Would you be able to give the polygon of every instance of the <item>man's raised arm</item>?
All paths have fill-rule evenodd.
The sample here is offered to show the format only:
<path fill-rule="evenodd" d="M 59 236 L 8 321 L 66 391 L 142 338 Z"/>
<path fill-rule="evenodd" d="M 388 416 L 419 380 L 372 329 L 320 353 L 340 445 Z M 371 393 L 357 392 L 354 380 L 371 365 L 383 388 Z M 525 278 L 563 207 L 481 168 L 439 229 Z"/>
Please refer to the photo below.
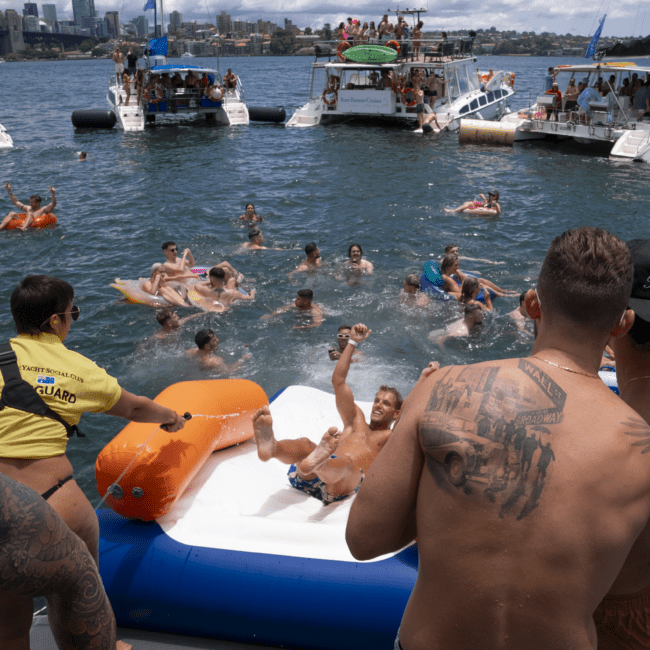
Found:
<path fill-rule="evenodd" d="M 414 541 L 416 534 L 415 512 L 418 487 L 424 463 L 424 456 L 419 441 L 419 426 L 420 416 L 431 390 L 432 381 L 428 376 L 438 368 L 430 365 L 422 374 L 420 379 L 405 402 L 398 424 L 383 448 L 366 473 L 363 483 L 351 507 L 346 530 L 346 541 L 352 555 L 359 560 L 368 560 L 400 549 Z"/>
<path fill-rule="evenodd" d="M 337 409 L 345 427 L 352 426 L 356 415 L 357 409 L 352 391 L 346 381 L 356 344 L 361 342 L 367 339 L 371 332 L 364 324 L 357 324 L 352 327 L 350 340 L 342 352 L 332 375 L 332 382 L 335 393 Z"/>
<path fill-rule="evenodd" d="M 41 214 L 47 214 L 51 212 L 55 207 L 56 206 L 56 202 L 55 189 L 51 186 L 50 185 L 49 189 L 52 199 L 51 203 L 41 209 Z"/>
<path fill-rule="evenodd" d="M 11 190 L 11 186 L 7 181 L 4 186 L 9 195 L 9 197 L 13 204 L 18 208 L 27 212 L 30 206 L 26 206 L 18 201 L 14 195 Z"/>

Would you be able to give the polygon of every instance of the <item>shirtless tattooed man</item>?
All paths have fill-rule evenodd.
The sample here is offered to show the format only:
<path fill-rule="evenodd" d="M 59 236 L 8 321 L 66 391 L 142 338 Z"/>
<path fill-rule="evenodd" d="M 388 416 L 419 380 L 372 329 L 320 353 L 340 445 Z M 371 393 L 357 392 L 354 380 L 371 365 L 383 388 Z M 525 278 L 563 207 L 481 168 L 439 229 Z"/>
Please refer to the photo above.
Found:
<path fill-rule="evenodd" d="M 582 228 L 566 232 L 552 242 L 540 272 L 537 289 L 526 292 L 526 307 L 539 332 L 530 357 L 443 368 L 418 385 L 410 394 L 396 429 L 369 470 L 349 513 L 346 538 L 354 558 L 366 560 L 399 550 L 417 538 L 419 551 L 418 578 L 403 616 L 395 646 L 404 650 L 458 649 L 517 650 L 528 648 L 563 650 L 595 650 L 597 633 L 591 616 L 619 572 L 633 544 L 650 516 L 650 455 L 643 453 L 650 441 L 650 426 L 606 387 L 598 376 L 601 353 L 610 336 L 621 337 L 631 328 L 633 313 L 627 309 L 632 281 L 631 255 L 622 241 L 600 229 Z"/>

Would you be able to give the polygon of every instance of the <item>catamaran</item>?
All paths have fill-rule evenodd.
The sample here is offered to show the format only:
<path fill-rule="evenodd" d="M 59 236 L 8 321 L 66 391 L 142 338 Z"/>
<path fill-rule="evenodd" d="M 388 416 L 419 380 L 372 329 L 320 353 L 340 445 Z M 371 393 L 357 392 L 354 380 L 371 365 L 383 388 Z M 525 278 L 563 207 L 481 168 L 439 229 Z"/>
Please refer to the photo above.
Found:
<path fill-rule="evenodd" d="M 148 0 L 145 10 L 154 9 L 155 38 L 149 41 L 145 54 L 144 90 L 139 97 L 133 81 L 129 97 L 115 74 L 111 75 L 107 97 L 119 124 L 125 131 L 132 132 L 144 131 L 146 124 L 152 124 L 159 118 L 191 114 L 205 115 L 206 119 L 227 125 L 249 124 L 249 113 L 244 101 L 244 92 L 238 76 L 235 88 L 225 88 L 217 65 L 217 69 L 187 64 L 171 64 L 167 63 L 168 46 L 167 35 L 158 37 L 156 0 Z M 165 77 L 175 77 L 181 81 L 175 84 L 165 83 Z"/>
<path fill-rule="evenodd" d="M 465 38 L 428 40 L 420 39 L 384 40 L 383 44 L 365 43 L 353 46 L 344 41 L 339 42 L 335 52 L 323 53 L 318 50 L 313 64 L 308 103 L 296 110 L 287 124 L 288 127 L 305 127 L 358 118 L 368 124 L 383 120 L 419 125 L 416 86 L 425 91 L 425 100 L 421 111 L 425 119 L 435 112 L 439 124 L 450 130 L 458 129 L 460 118 L 473 116 L 479 119 L 491 120 L 498 119 L 509 111 L 509 101 L 514 93 L 514 73 L 501 72 L 485 74 L 479 72 L 472 51 L 475 34 L 471 33 Z M 417 13 L 406 10 L 395 12 L 400 15 Z"/>

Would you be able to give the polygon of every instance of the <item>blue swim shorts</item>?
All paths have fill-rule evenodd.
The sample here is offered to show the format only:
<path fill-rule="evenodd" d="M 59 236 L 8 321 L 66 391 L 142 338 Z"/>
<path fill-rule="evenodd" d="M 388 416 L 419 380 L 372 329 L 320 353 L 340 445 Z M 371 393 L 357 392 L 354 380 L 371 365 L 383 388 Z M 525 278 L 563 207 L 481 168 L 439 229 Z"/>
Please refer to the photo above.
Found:
<path fill-rule="evenodd" d="M 330 495 L 325 486 L 322 480 L 317 477 L 311 480 L 306 480 L 298 474 L 296 465 L 292 464 L 289 469 L 288 474 L 289 483 L 296 489 L 300 490 L 313 497 L 322 501 L 326 505 L 344 500 L 357 493 L 363 481 L 364 477 L 363 471 L 361 469 L 361 480 L 353 492 L 344 495 L 334 496 Z M 331 458 L 336 458 L 336 455 L 332 455 Z"/>

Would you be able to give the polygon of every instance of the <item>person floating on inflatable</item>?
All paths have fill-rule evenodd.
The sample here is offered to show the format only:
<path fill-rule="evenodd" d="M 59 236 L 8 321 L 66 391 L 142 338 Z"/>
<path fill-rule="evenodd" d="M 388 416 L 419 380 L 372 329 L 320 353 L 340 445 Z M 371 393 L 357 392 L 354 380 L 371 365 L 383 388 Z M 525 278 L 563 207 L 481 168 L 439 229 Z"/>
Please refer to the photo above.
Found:
<path fill-rule="evenodd" d="M 51 203 L 41 208 L 42 198 L 38 195 L 31 195 L 29 206 L 19 202 L 11 191 L 11 185 L 7 182 L 4 186 L 8 193 L 11 201 L 22 213 L 12 211 L 6 216 L 0 224 L 0 230 L 6 230 L 12 220 L 19 220 L 21 223 L 13 228 L 24 231 L 38 218 L 49 214 L 55 208 L 56 204 L 55 190 L 51 185 L 49 189 L 52 199 Z"/>
<path fill-rule="evenodd" d="M 483 215 L 500 215 L 501 211 L 499 203 L 499 192 L 496 190 L 488 193 L 488 198 L 486 198 L 484 194 L 478 194 L 482 201 L 475 200 L 466 202 L 457 208 L 445 208 L 445 212 L 452 213 L 457 213 L 461 212 L 466 213 L 473 213 Z"/>

